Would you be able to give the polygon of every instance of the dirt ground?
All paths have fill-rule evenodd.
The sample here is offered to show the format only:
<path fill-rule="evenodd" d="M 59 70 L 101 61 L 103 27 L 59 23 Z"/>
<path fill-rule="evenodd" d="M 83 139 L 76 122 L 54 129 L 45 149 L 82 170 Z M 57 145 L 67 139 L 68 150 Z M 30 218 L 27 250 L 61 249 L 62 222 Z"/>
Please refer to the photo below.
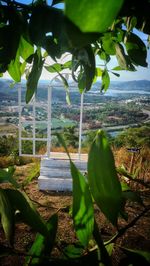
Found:
<path fill-rule="evenodd" d="M 38 190 L 38 186 L 37 179 L 35 179 L 24 189 L 30 198 L 34 202 L 43 218 L 46 220 L 54 213 L 57 211 L 59 216 L 58 229 L 56 241 L 56 245 L 52 252 L 52 257 L 58 257 L 62 255 L 61 252 L 62 248 L 68 244 L 75 243 L 77 240 L 73 227 L 73 223 L 68 211 L 72 201 L 72 193 L 64 193 L 41 191 Z M 129 248 L 139 249 L 149 251 L 150 247 L 150 212 L 147 212 L 143 217 L 139 219 L 137 223 L 131 228 L 127 230 L 125 234 L 116 241 L 116 246 L 113 252 L 113 265 L 115 266 L 119 265 L 121 256 L 122 258 L 122 253 L 117 246 L 123 246 Z M 35 232 L 28 226 L 22 223 L 16 225 L 15 236 L 15 247 L 16 252 L 20 253 L 21 255 L 6 256 L 5 258 L 0 258 L 0 265 L 5 266 L 19 266 L 23 265 L 24 258 L 24 254 L 28 251 L 32 244 L 34 240 L 35 236 Z M 112 235 L 116 232 L 115 228 L 106 220 L 104 216 L 95 205 L 95 215 L 104 240 L 110 239 Z M 142 212 L 143 208 L 139 204 L 128 202 L 126 207 L 129 217 L 129 221 L 133 220 L 138 214 Z M 28 166 L 21 167 L 17 167 L 16 176 L 19 176 L 20 183 L 25 178 L 25 174 L 28 170 Z M 140 194 L 144 201 L 145 205 L 150 205 L 150 191 L 142 188 Z M 2 245 L 8 248 L 8 244 L 6 240 L 2 229 L 0 224 L 0 246 Z M 120 219 L 119 223 L 120 229 L 127 224 L 123 219 Z M 30 169 L 32 166 L 30 164 Z"/>

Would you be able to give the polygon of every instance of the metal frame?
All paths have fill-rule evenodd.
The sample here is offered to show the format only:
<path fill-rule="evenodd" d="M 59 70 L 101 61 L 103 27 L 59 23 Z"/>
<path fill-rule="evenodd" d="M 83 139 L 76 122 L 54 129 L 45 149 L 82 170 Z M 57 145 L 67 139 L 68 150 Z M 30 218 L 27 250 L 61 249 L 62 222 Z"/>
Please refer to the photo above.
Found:
<path fill-rule="evenodd" d="M 51 102 L 52 94 L 52 83 L 57 77 L 56 75 L 51 81 L 48 87 L 47 109 L 47 120 L 37 121 L 36 120 L 35 115 L 36 117 L 36 106 L 42 106 L 42 104 L 36 103 L 36 96 L 34 95 L 31 102 L 28 104 L 22 103 L 21 97 L 22 93 L 21 88 L 21 84 L 18 88 L 18 97 L 19 125 L 19 156 L 39 157 L 43 157 L 50 158 L 51 156 L 51 121 L 52 115 L 51 110 L 52 100 Z M 79 138 L 78 155 L 78 159 L 81 160 L 81 156 L 82 136 L 82 131 L 83 111 L 83 105 L 84 93 L 81 94 L 80 113 L 79 133 Z M 47 124 L 47 137 L 45 138 L 36 138 L 36 134 L 35 130 L 36 126 L 37 123 L 42 123 Z M 33 108 L 33 120 L 31 121 L 27 121 L 29 120 L 22 121 L 22 108 L 26 106 L 32 106 Z M 33 137 L 22 137 L 22 124 L 26 122 L 32 125 L 33 126 L 32 131 L 32 133 Z M 46 154 L 42 155 L 43 154 L 36 154 L 36 144 L 35 146 L 36 141 L 43 141 L 47 142 L 47 150 Z M 32 141 L 33 145 L 33 149 L 32 154 L 26 154 L 22 153 L 22 141 L 23 141 L 26 140 Z M 59 87 L 63 87 L 63 86 L 59 84 Z M 73 87 L 75 86 L 70 86 Z"/>

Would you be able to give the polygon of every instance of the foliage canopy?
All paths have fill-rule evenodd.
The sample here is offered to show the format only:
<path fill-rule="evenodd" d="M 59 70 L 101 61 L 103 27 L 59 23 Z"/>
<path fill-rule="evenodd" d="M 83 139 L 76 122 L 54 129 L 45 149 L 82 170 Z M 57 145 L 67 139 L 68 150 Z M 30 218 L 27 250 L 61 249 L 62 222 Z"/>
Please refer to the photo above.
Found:
<path fill-rule="evenodd" d="M 134 0 L 111 0 L 107 1 L 101 0 L 87 1 L 89 0 L 77 1 L 65 0 L 65 1 L 58 0 L 53 0 L 50 6 L 46 0 L 38 0 L 32 1 L 32 4 L 24 4 L 18 1 L 2 0 L 0 4 L 0 75 L 7 71 L 16 83 L 21 80 L 21 76 L 25 73 L 27 80 L 27 88 L 26 101 L 29 102 L 37 88 L 38 81 L 44 67 L 50 72 L 59 74 L 66 86 L 68 86 L 67 82 L 61 73 L 64 69 L 71 69 L 73 79 L 77 82 L 80 92 L 91 89 L 92 83 L 96 81 L 97 77 L 101 76 L 102 80 L 102 85 L 101 90 L 107 90 L 110 81 L 109 74 L 110 72 L 119 77 L 119 74 L 115 71 L 122 70 L 135 71 L 137 66 L 147 67 L 147 48 L 144 42 L 133 31 L 134 28 L 140 30 L 149 35 L 150 33 L 150 20 L 149 16 L 150 4 L 150 0 L 145 0 L 141 3 Z M 113 69 L 108 69 L 107 64 L 111 59 L 111 56 L 116 56 L 119 65 Z M 71 54 L 71 60 L 60 64 L 59 60 L 65 52 Z M 104 62 L 102 68 L 96 66 L 96 58 L 100 58 Z M 58 9 L 55 5 L 61 2 L 64 2 L 64 9 Z M 48 57 L 54 60 L 54 64 L 47 64 Z"/>

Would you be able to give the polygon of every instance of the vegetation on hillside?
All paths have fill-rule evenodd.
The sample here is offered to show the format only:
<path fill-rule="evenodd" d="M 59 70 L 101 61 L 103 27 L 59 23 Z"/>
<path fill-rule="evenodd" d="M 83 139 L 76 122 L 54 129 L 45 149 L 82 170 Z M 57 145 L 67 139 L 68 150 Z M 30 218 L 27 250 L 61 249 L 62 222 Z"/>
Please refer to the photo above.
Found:
<path fill-rule="evenodd" d="M 150 148 L 150 125 L 146 125 L 136 128 L 130 128 L 126 130 L 122 133 L 117 136 L 114 141 L 114 144 L 118 147 L 119 147 L 123 146 L 131 148 L 130 147 L 140 148 L 145 147 Z"/>
<path fill-rule="evenodd" d="M 89 1 L 77 1 L 73 2 L 69 0 L 64 1 L 64 9 L 58 9 L 55 5 L 63 1 L 52 1 L 51 5 L 45 0 L 40 0 L 34 1 L 30 4 L 24 4 L 14 1 L 5 0 L 1 1 L 0 18 L 1 27 L 0 30 L 1 41 L 0 62 L 0 71 L 1 77 L 6 70 L 16 83 L 21 80 L 21 76 L 25 73 L 27 80 L 27 84 L 26 101 L 29 102 L 37 88 L 38 81 L 44 67 L 48 72 L 57 74 L 60 78 L 66 88 L 67 98 L 69 102 L 69 90 L 67 80 L 61 73 L 67 69 L 72 70 L 72 77 L 78 84 L 80 92 L 90 90 L 92 84 L 100 76 L 102 80 L 101 92 L 108 89 L 110 81 L 109 72 L 118 77 L 120 74 L 116 72 L 121 70 L 136 71 L 137 66 L 147 67 L 147 48 L 145 44 L 137 34 L 132 31 L 135 28 L 149 35 L 150 31 L 149 13 L 150 5 L 149 0 L 144 0 L 141 5 L 136 1 L 111 0 L 107 2 L 103 0 L 100 1 L 96 0 L 89 3 Z M 107 65 L 111 59 L 111 56 L 115 56 L 119 65 L 110 70 Z M 59 60 L 65 53 L 71 54 L 71 59 L 59 62 Z M 95 58 L 98 57 L 102 60 L 102 67 L 96 67 Z M 47 57 L 53 59 L 54 64 L 48 64 Z M 45 51 L 43 53 L 42 47 Z"/>

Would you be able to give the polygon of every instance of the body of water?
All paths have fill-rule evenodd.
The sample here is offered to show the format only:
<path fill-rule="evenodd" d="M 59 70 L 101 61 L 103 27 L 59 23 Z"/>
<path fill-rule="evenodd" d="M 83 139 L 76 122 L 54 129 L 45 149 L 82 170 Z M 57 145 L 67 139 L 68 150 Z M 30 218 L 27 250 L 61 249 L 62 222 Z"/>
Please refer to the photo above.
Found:
<path fill-rule="evenodd" d="M 131 94 L 146 95 L 150 95 L 150 91 L 134 90 L 129 90 L 113 89 L 108 89 L 106 93 L 101 93 L 106 96 L 110 96 L 117 97 L 124 94 Z M 100 92 L 100 90 L 93 90 L 92 92 L 92 90 L 88 93 L 93 94 L 99 94 Z"/>

